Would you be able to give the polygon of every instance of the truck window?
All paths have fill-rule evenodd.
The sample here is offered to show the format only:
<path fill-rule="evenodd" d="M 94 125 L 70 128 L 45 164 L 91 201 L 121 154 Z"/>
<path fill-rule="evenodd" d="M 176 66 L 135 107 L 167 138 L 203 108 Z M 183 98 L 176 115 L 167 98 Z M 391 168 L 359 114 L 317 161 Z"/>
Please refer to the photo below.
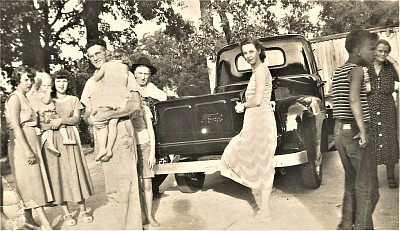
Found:
<path fill-rule="evenodd" d="M 265 61 L 270 68 L 273 67 L 277 66 L 281 66 L 285 64 L 285 57 L 283 51 L 280 49 L 268 49 L 265 51 L 266 57 Z M 241 54 L 239 54 L 236 59 L 236 67 L 239 72 L 244 72 L 251 71 L 251 66 L 245 59 Z"/>

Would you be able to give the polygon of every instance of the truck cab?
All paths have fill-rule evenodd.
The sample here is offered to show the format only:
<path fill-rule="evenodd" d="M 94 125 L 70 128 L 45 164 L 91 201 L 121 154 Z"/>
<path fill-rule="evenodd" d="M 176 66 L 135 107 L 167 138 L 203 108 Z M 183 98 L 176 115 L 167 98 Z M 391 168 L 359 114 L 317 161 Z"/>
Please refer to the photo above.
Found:
<path fill-rule="evenodd" d="M 174 163 L 156 165 L 156 174 L 174 173 L 180 190 L 184 192 L 194 192 L 202 188 L 206 174 L 218 171 L 219 158 L 232 137 L 239 133 L 242 127 L 244 114 L 235 112 L 236 101 L 240 101 L 252 73 L 251 67 L 241 54 L 239 44 L 233 44 L 225 47 L 217 53 L 215 91 L 211 94 L 182 98 L 154 104 L 155 120 L 156 148 L 157 155 L 162 157 L 174 155 Z M 314 189 L 320 186 L 322 179 L 322 150 L 326 149 L 326 145 L 328 137 L 326 125 L 327 121 L 327 114 L 325 106 L 324 83 L 319 75 L 313 52 L 310 43 L 302 35 L 283 35 L 267 37 L 259 39 L 265 48 L 266 61 L 273 78 L 273 92 L 271 98 L 273 104 L 277 128 L 278 142 L 274 160 L 276 168 L 282 168 L 301 164 L 301 177 L 305 187 Z"/>

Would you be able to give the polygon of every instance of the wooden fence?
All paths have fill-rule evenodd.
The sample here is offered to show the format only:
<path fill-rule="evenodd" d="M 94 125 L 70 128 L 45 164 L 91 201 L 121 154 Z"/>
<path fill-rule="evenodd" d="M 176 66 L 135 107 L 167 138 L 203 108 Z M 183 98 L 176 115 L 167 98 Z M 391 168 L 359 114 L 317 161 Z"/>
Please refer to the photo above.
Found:
<path fill-rule="evenodd" d="M 336 68 L 342 65 L 346 62 L 348 58 L 348 54 L 344 47 L 345 43 L 345 36 L 348 34 L 346 33 L 317 38 L 310 40 L 316 58 L 317 64 L 320 69 L 319 73 L 326 82 L 325 87 L 325 93 L 328 98 L 330 98 L 331 92 L 332 77 Z M 399 26 L 394 28 L 378 28 L 372 29 L 369 31 L 378 33 L 379 37 L 386 40 L 390 43 L 392 49 L 390 55 L 399 62 L 399 39 L 398 35 L 399 31 Z M 400 147 L 400 93 L 392 94 L 395 98 L 397 104 L 398 124 L 398 129 L 399 149 Z M 327 102 L 331 102 L 328 99 Z"/>
<path fill-rule="evenodd" d="M 342 65 L 346 62 L 348 58 L 348 54 L 345 48 L 345 37 L 348 33 L 342 33 L 344 34 L 339 34 L 312 39 L 310 40 L 312 48 L 314 49 L 314 54 L 316 58 L 317 64 L 320 69 L 319 73 L 323 79 L 326 83 L 325 88 L 325 93 L 329 96 L 331 92 L 331 88 L 332 78 L 334 72 L 336 68 Z M 399 27 L 394 28 L 380 28 L 372 29 L 369 31 L 378 33 L 379 37 L 386 40 L 390 43 L 392 49 L 390 55 L 399 61 L 399 39 L 398 37 Z"/>

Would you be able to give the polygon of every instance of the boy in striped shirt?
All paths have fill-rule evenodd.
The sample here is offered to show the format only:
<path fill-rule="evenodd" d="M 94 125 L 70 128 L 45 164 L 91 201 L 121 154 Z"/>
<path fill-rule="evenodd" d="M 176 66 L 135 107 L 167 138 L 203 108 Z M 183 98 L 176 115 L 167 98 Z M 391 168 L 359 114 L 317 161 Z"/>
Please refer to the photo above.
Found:
<path fill-rule="evenodd" d="M 340 156 L 345 173 L 345 185 L 343 202 L 342 207 L 342 218 L 338 229 L 354 229 L 359 230 L 374 229 L 372 215 L 379 198 L 377 170 L 377 166 L 375 158 L 369 150 L 370 144 L 368 140 L 368 122 L 370 117 L 364 81 L 364 74 L 362 66 L 373 62 L 378 36 L 365 30 L 353 30 L 346 37 L 345 47 L 349 54 L 349 58 L 345 64 L 337 69 L 333 77 L 332 87 L 333 95 L 333 116 L 335 120 L 335 144 Z"/>

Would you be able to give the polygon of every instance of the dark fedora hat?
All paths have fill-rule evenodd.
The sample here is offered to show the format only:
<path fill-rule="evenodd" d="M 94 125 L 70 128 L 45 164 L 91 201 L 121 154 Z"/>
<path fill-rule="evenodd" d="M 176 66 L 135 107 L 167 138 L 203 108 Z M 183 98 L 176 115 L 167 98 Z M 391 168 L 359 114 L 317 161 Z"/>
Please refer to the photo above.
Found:
<path fill-rule="evenodd" d="M 153 66 L 148 58 L 144 57 L 140 57 L 134 65 L 133 63 L 131 67 L 133 72 L 134 72 L 137 67 L 140 66 L 145 66 L 149 68 L 151 72 L 151 75 L 153 75 L 157 72 L 157 68 Z"/>

